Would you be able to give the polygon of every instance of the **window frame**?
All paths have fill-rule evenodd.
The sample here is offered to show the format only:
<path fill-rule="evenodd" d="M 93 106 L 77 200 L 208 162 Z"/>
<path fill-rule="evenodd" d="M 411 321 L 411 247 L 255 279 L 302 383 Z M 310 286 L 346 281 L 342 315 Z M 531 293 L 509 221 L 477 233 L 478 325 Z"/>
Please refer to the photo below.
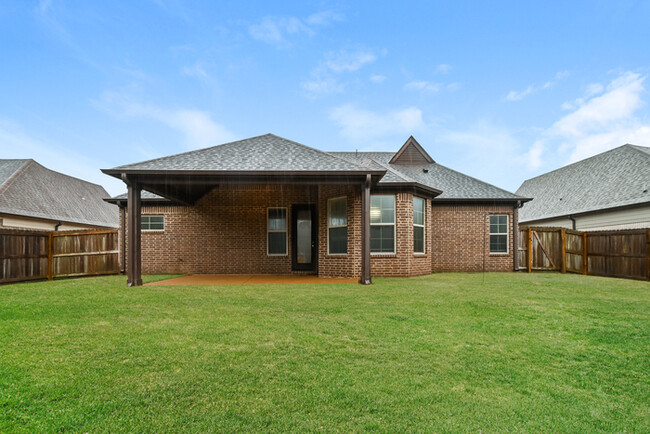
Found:
<path fill-rule="evenodd" d="M 413 255 L 426 255 L 426 215 L 427 217 L 426 208 L 426 199 L 419 197 L 413 196 Z M 423 234 L 423 251 L 419 252 L 415 250 L 415 227 L 421 227 Z M 422 200 L 422 206 L 423 224 L 415 224 L 415 204 L 416 200 Z"/>
<path fill-rule="evenodd" d="M 488 240 L 489 255 L 510 255 L 509 245 L 510 233 L 510 229 L 509 214 L 490 214 L 488 217 L 488 227 L 489 225 L 488 233 L 489 231 Z M 491 246 L 491 237 L 494 235 L 506 235 L 506 252 L 493 252 Z M 490 230 L 492 225 L 491 220 L 492 217 L 498 217 L 503 215 L 506 219 L 506 229 L 505 233 L 501 232 L 494 233 Z"/>
<path fill-rule="evenodd" d="M 267 225 L 266 232 L 267 252 L 267 256 L 276 256 L 280 257 L 284 256 L 288 256 L 289 247 L 288 244 L 288 230 L 289 214 L 288 207 L 267 207 L 266 216 L 266 221 Z M 275 210 L 278 209 L 285 209 L 285 230 L 273 230 L 269 229 L 269 210 Z M 270 253 L 269 233 L 280 233 L 285 232 L 285 253 Z"/>
<path fill-rule="evenodd" d="M 370 223 L 370 227 L 375 226 L 392 226 L 393 230 L 393 252 L 373 252 L 371 246 L 370 251 L 371 256 L 392 255 L 396 255 L 397 245 L 396 232 L 397 210 L 396 211 L 397 205 L 396 195 L 386 194 L 376 194 L 370 196 L 370 214 L 372 211 L 372 197 L 393 197 L 393 223 L 372 223 L 372 219 L 370 215 L 368 217 Z"/>
<path fill-rule="evenodd" d="M 165 230 L 165 216 L 161 214 L 150 214 L 152 215 L 146 214 L 148 215 L 141 215 L 140 222 L 140 226 L 141 232 L 164 232 Z M 143 228 L 144 220 L 145 218 L 149 219 L 152 217 L 161 217 L 162 219 L 162 229 L 153 229 L 149 228 L 145 229 Z M 148 225 L 151 225 L 151 221 L 148 220 Z"/>
<path fill-rule="evenodd" d="M 348 245 L 347 247 L 349 237 L 346 231 L 346 249 L 345 253 L 330 253 L 330 228 L 341 228 L 343 227 L 348 228 L 348 215 L 347 196 L 339 196 L 337 197 L 327 199 L 327 256 L 347 256 L 348 252 Z M 330 223 L 331 201 L 343 199 L 345 200 L 346 220 L 346 225 L 341 225 L 331 226 Z"/>

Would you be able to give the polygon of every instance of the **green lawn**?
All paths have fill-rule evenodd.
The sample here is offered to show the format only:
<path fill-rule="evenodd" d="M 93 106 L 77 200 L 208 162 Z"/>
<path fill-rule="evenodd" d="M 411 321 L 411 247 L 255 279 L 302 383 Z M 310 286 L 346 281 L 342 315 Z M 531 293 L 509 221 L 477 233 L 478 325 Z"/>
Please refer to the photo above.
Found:
<path fill-rule="evenodd" d="M 317 285 L 126 288 L 124 277 L 115 276 L 0 286 L 0 431 L 314 431 L 439 431 L 650 432 L 650 283 L 566 274 L 503 274 L 442 274 L 410 279 L 376 279 L 372 287 L 353 284 Z"/>

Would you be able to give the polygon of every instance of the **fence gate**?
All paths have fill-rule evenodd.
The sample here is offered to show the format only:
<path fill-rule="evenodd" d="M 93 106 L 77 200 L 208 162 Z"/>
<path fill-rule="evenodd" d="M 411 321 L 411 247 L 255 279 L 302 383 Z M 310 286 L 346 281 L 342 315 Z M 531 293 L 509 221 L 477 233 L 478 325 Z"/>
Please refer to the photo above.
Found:
<path fill-rule="evenodd" d="M 584 274 L 645 280 L 650 280 L 650 230 L 646 229 L 590 232 L 583 232 L 561 228 L 539 227 L 522 227 L 519 232 L 517 253 L 519 270 L 536 271 L 554 271 L 580 273 Z"/>

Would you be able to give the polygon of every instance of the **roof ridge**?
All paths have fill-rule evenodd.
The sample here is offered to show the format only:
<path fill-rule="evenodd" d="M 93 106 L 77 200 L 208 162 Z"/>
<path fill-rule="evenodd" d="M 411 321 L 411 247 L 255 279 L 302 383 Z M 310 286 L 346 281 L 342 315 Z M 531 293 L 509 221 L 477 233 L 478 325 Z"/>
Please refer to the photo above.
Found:
<path fill-rule="evenodd" d="M 620 147 L 627 147 L 632 149 L 637 152 L 638 152 L 647 157 L 650 158 L 650 147 L 641 146 L 628 143 Z M 639 148 L 647 149 L 647 151 L 640 149 Z"/>
<path fill-rule="evenodd" d="M 0 195 L 6 191 L 9 187 L 19 176 L 26 168 L 28 166 L 33 162 L 36 162 L 32 159 L 23 159 L 23 164 L 8 177 L 2 185 L 0 185 Z M 17 159 L 15 160 L 19 161 L 22 159 Z"/>
<path fill-rule="evenodd" d="M 118 166 L 111 169 L 112 170 L 123 168 L 134 165 L 139 165 L 159 161 L 163 161 L 185 155 L 199 152 L 203 152 L 218 148 L 227 146 L 243 142 L 251 141 L 265 137 L 275 138 L 309 150 L 313 151 L 331 158 L 334 158 L 340 161 L 343 161 L 365 171 L 366 168 L 354 162 L 352 162 L 335 155 L 283 137 L 270 133 L 260 135 L 251 137 L 224 143 L 208 147 L 179 153 L 138 162 Z"/>
<path fill-rule="evenodd" d="M 236 140 L 204 148 L 196 149 L 165 156 L 137 162 L 133 163 L 120 165 L 115 167 L 115 169 L 126 166 L 129 166 L 135 164 L 142 164 L 151 162 L 156 161 L 165 160 L 173 157 L 177 157 L 183 155 L 194 153 L 198 151 L 204 151 L 218 147 L 228 145 L 246 140 L 250 140 L 255 139 L 269 135 L 273 134 L 268 133 L 262 135 L 254 136 L 249 138 Z"/>
<path fill-rule="evenodd" d="M 368 169 L 358 164 L 350 161 L 341 157 L 337 156 L 325 151 L 317 149 L 307 145 L 276 135 L 272 133 L 268 133 L 267 135 L 275 137 L 292 143 L 317 152 L 337 159 L 345 162 L 349 164 L 352 164 L 364 170 Z"/>

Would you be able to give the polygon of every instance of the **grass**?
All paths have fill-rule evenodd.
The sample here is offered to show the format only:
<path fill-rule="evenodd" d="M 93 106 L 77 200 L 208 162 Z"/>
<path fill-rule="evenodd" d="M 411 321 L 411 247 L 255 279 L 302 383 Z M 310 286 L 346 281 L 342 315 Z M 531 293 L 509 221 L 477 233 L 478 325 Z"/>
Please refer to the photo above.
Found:
<path fill-rule="evenodd" d="M 0 431 L 116 431 L 139 432 L 178 431 L 475 431 L 650 432 L 650 283 L 573 275 L 510 274 L 442 274 L 410 279 L 375 279 L 375 285 L 365 287 L 357 284 L 264 286 L 162 287 L 126 288 L 124 277 L 114 276 L 0 286 Z"/>

